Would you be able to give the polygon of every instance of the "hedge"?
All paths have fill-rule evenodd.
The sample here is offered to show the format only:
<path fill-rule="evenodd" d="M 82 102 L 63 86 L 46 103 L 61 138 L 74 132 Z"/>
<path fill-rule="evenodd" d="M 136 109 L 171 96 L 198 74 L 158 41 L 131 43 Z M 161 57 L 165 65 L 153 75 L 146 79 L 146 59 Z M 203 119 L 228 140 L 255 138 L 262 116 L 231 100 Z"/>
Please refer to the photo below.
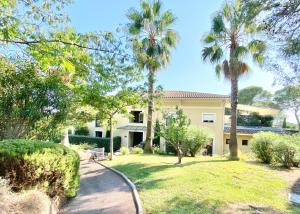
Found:
<path fill-rule="evenodd" d="M 94 145 L 96 144 L 98 148 L 105 148 L 105 152 L 110 152 L 109 143 L 110 145 L 110 138 L 105 138 L 93 137 L 85 136 L 69 135 L 69 140 L 70 144 L 78 145 L 81 144 L 86 143 L 90 145 Z M 117 136 L 118 137 L 114 137 L 113 142 L 114 140 L 114 152 L 120 149 L 121 147 L 121 137 Z"/>
<path fill-rule="evenodd" d="M 80 160 L 78 154 L 74 151 L 60 144 L 39 141 L 25 140 L 20 139 L 18 140 L 6 140 L 0 142 L 0 176 L 8 179 L 13 191 L 18 191 L 35 187 L 45 190 L 50 197 L 59 196 L 72 197 L 76 196 L 79 184 L 79 168 Z"/>

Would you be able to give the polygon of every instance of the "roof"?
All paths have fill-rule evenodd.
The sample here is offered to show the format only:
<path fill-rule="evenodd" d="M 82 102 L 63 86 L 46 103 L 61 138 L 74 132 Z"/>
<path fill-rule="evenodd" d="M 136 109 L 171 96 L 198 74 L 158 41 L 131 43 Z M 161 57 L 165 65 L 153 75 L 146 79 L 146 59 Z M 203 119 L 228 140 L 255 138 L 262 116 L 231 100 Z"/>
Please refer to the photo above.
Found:
<path fill-rule="evenodd" d="M 127 130 L 134 131 L 146 131 L 147 127 L 146 129 L 146 126 L 139 126 L 125 125 L 127 126 L 118 127 L 117 129 Z"/>
<path fill-rule="evenodd" d="M 293 134 L 298 132 L 294 130 L 288 130 L 280 128 L 268 127 L 260 127 L 242 126 L 237 126 L 237 133 L 242 134 L 254 134 L 260 132 L 272 132 L 280 134 Z M 224 126 L 224 133 L 230 133 L 230 126 Z"/>
<path fill-rule="evenodd" d="M 163 98 L 168 99 L 176 98 L 181 99 L 228 99 L 231 97 L 227 95 L 222 95 L 209 93 L 193 92 L 187 91 L 163 91 Z"/>

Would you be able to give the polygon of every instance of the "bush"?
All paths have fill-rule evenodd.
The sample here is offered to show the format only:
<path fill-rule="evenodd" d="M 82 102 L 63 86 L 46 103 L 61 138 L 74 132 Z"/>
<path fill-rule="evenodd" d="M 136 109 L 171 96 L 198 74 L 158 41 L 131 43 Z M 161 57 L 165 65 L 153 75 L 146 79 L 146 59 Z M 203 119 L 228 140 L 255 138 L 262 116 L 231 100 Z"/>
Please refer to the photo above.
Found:
<path fill-rule="evenodd" d="M 197 156 L 196 155 L 200 150 L 202 148 L 206 145 L 209 144 L 211 136 L 208 130 L 203 128 L 197 127 L 189 127 L 187 132 L 186 141 L 187 152 L 189 152 L 193 158 L 194 157 Z"/>
<path fill-rule="evenodd" d="M 80 135 L 87 136 L 89 135 L 89 131 L 87 127 L 80 127 L 76 129 L 74 134 L 76 135 Z"/>
<path fill-rule="evenodd" d="M 274 145 L 274 160 L 278 163 L 279 163 L 288 168 L 292 167 L 299 160 L 296 160 L 299 153 L 299 149 L 297 145 L 292 142 L 292 138 L 289 136 L 283 136 L 279 138 Z"/>
<path fill-rule="evenodd" d="M 12 190 L 17 191 L 34 187 L 41 188 L 45 190 L 50 197 L 57 195 L 69 197 L 74 197 L 76 195 L 79 184 L 79 157 L 76 152 L 60 144 L 41 142 L 42 141 L 20 140 L 7 140 L 0 142 L 0 176 L 1 176 L 9 180 L 10 185 L 13 187 Z"/>
<path fill-rule="evenodd" d="M 262 133 L 255 134 L 253 138 L 250 143 L 252 145 L 251 148 L 252 151 L 258 159 L 265 163 L 269 164 L 270 163 L 274 160 L 274 144 L 275 142 L 280 136 L 271 132 L 260 132 Z"/>
<path fill-rule="evenodd" d="M 69 140 L 70 144 L 72 144 L 77 145 L 87 143 L 85 144 L 94 145 L 92 144 L 97 145 L 98 148 L 105 148 L 105 152 L 110 152 L 110 146 L 109 148 L 110 140 L 109 138 L 105 138 L 91 137 L 85 136 L 69 135 Z M 114 152 L 120 149 L 121 147 L 121 137 L 117 136 L 119 137 L 114 137 Z"/>
<path fill-rule="evenodd" d="M 141 148 L 135 147 L 137 148 L 133 148 L 132 151 L 133 154 L 142 154 L 143 153 L 143 149 Z"/>
<path fill-rule="evenodd" d="M 129 153 L 129 149 L 126 147 L 121 147 L 120 151 L 122 155 L 128 155 Z"/>

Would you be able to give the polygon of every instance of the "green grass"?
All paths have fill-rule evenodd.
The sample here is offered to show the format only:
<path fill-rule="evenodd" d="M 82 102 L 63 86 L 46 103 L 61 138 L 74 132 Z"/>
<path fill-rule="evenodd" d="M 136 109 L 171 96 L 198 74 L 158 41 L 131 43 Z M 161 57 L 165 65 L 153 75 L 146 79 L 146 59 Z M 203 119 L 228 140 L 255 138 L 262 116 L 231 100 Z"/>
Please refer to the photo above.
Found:
<path fill-rule="evenodd" d="M 252 205 L 265 208 L 278 210 L 284 213 L 300 213 L 300 210 L 297 210 L 289 204 L 286 193 L 287 183 L 276 175 L 275 171 L 261 165 L 252 164 L 241 161 L 237 162 L 229 161 L 223 158 L 197 157 L 199 158 L 184 158 L 182 166 L 174 165 L 177 161 L 176 157 L 170 156 L 148 155 L 129 155 L 116 157 L 114 161 L 106 163 L 126 174 L 137 186 L 142 201 L 143 207 L 147 213 L 222 213 L 230 206 L 234 205 L 238 208 L 245 205 Z"/>

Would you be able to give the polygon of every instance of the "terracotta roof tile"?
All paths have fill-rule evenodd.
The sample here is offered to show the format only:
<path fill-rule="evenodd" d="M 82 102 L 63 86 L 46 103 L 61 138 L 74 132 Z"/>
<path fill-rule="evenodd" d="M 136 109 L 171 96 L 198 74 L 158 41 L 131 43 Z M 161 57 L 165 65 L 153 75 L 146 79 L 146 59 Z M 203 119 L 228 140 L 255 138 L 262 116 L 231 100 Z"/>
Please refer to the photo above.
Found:
<path fill-rule="evenodd" d="M 214 99 L 219 98 L 224 99 L 228 99 L 231 97 L 227 95 L 223 95 L 208 93 L 195 92 L 183 91 L 164 91 L 163 94 L 163 98 L 167 99 L 174 98 L 184 98 L 201 99 Z"/>

